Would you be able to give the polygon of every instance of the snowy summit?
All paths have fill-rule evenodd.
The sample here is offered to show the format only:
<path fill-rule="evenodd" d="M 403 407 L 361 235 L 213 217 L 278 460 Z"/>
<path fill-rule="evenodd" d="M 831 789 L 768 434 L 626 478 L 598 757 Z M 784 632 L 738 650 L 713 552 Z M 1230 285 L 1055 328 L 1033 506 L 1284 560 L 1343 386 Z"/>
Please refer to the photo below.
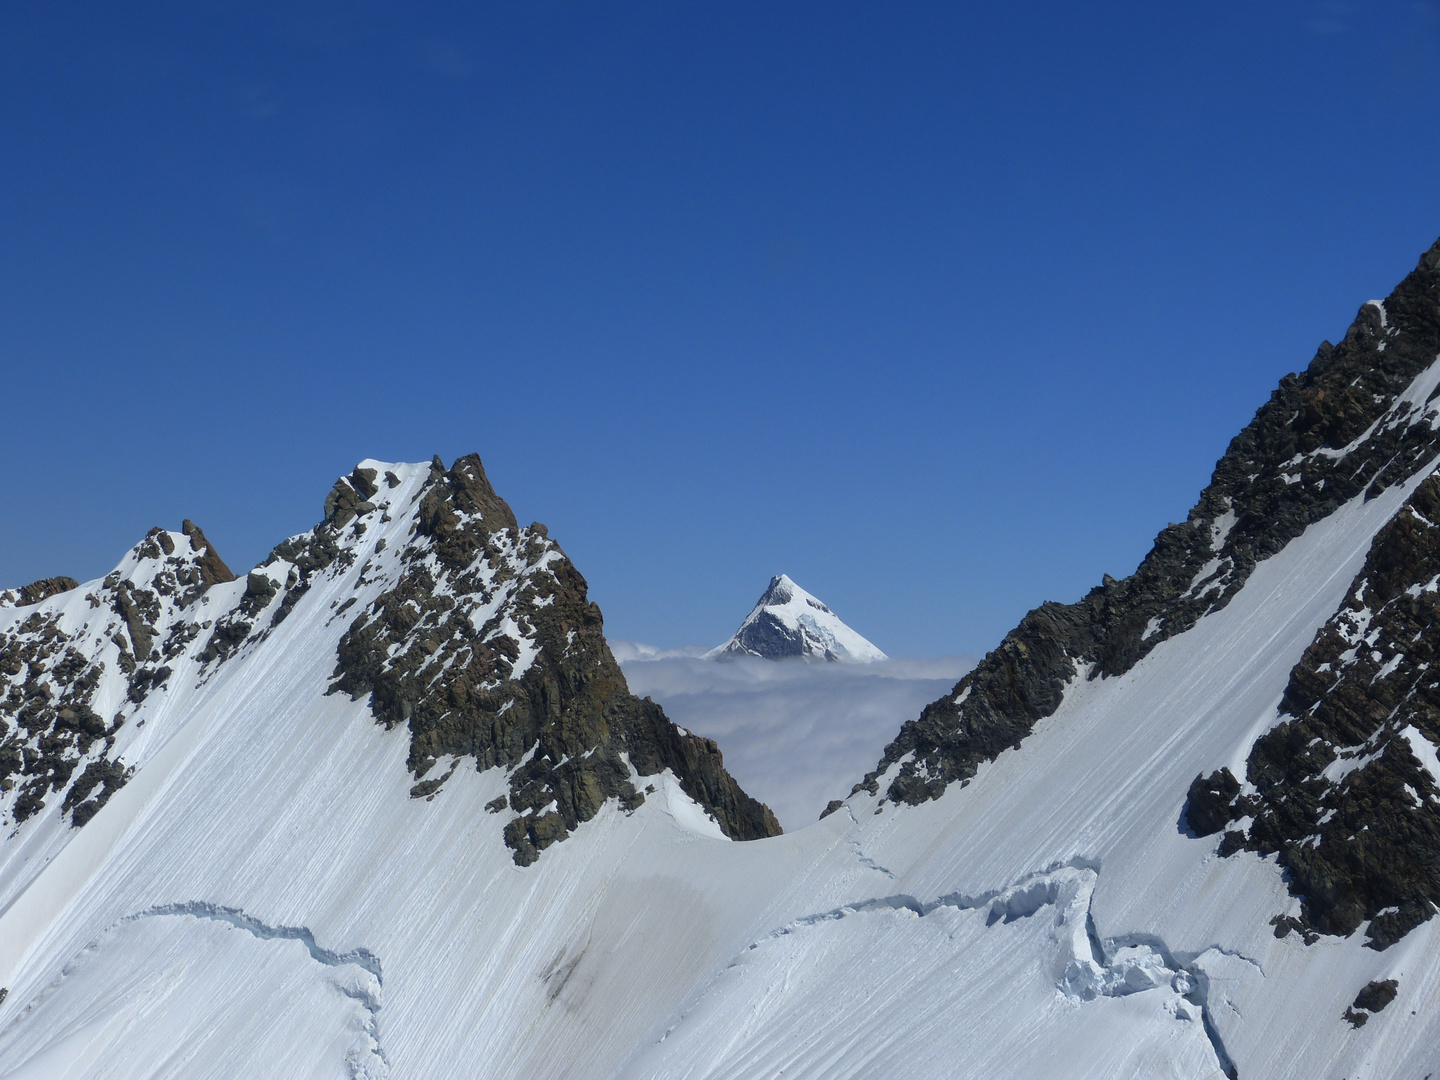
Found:
<path fill-rule="evenodd" d="M 844 623 L 823 603 L 800 587 L 785 574 L 772 577 L 768 588 L 730 640 L 705 655 L 713 659 L 744 655 L 776 660 L 795 658 L 856 663 L 867 663 L 887 659 L 887 655 Z"/>

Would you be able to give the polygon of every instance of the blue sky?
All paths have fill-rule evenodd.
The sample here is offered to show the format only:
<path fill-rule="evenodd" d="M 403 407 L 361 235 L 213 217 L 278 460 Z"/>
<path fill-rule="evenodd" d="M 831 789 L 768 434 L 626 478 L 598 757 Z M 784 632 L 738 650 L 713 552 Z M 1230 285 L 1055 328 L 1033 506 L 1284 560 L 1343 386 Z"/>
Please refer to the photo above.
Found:
<path fill-rule="evenodd" d="M 1077 598 L 1104 573 L 1128 574 L 1165 522 L 1182 518 L 1225 446 L 1284 373 L 1305 366 L 1322 338 L 1338 338 L 1363 300 L 1386 293 L 1440 232 L 1440 16 L 1433 4 L 1266 2 L 1199 4 L 524 4 L 259 3 L 86 5 L 58 2 L 0 8 L 0 453 L 0 583 L 104 574 L 149 526 L 195 518 L 237 568 L 315 522 L 330 482 L 364 456 L 409 460 L 477 451 L 521 520 L 544 520 L 589 580 L 613 635 L 668 645 L 723 640 L 776 572 L 786 572 L 892 655 L 982 654 L 1034 603 Z"/>

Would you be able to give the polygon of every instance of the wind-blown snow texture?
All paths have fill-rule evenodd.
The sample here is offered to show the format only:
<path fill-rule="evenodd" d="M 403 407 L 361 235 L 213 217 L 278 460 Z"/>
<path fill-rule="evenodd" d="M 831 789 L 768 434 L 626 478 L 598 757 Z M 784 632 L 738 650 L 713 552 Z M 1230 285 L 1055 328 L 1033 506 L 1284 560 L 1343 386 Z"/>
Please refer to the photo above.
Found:
<path fill-rule="evenodd" d="M 887 659 L 883 652 L 848 626 L 823 603 L 782 574 L 774 577 L 755 606 L 731 638 L 707 654 L 710 658 L 727 658 L 733 656 L 751 656 L 772 660 L 797 659 L 865 663 Z"/>
<path fill-rule="evenodd" d="M 820 822 L 793 834 L 734 843 L 671 768 L 631 779 L 644 802 L 613 796 L 530 865 L 518 865 L 504 837 L 519 766 L 462 767 L 435 753 L 444 784 L 413 798 L 416 729 L 377 722 L 372 700 L 332 692 L 342 643 L 401 581 L 431 467 L 361 464 L 397 477 L 362 535 L 341 527 L 331 552 L 309 540 L 245 579 L 163 597 L 144 582 L 185 569 L 194 550 L 167 533 L 181 564 L 134 552 L 114 585 L 94 582 L 0 612 L 0 631 L 18 641 L 23 670 L 5 676 L 39 717 L 20 747 L 23 769 L 48 733 L 67 730 L 41 802 L 0 844 L 0 1077 L 260 1076 L 573 1078 L 946 1077 L 1419 1077 L 1440 1070 L 1440 920 L 1413 921 L 1386 949 L 1368 947 L 1363 923 L 1347 936 L 1315 932 L 1276 858 L 1192 830 L 1190 811 L 1228 813 L 1225 784 L 1186 810 L 1192 781 L 1228 770 L 1239 795 L 1280 812 L 1246 764 L 1307 687 L 1331 641 L 1355 637 L 1362 608 L 1383 624 L 1371 662 L 1379 694 L 1409 701 L 1389 680 L 1409 620 L 1427 618 L 1426 580 L 1404 604 L 1375 576 L 1385 551 L 1429 541 L 1385 532 L 1400 512 L 1424 515 L 1433 456 L 1423 404 L 1440 375 L 1440 344 L 1422 341 L 1423 323 L 1440 324 L 1433 249 L 1399 307 L 1366 307 L 1352 338 L 1282 390 L 1247 439 L 1284 450 L 1285 430 L 1297 432 L 1299 480 L 1238 473 L 1222 461 L 1225 498 L 1183 527 L 1163 575 L 1107 585 L 1081 609 L 1049 610 L 980 665 L 872 779 Z M 1371 748 L 1345 742 L 1313 759 L 1328 784 L 1343 784 L 1393 753 L 1411 779 L 1437 766 L 1421 713 L 1385 720 Z M 155 631 L 134 702 L 110 598 L 121 579 L 158 595 L 124 637 Z M 81 769 L 103 758 L 129 776 L 78 828 L 62 797 Z M 84 748 L 55 705 L 83 700 L 106 724 Z M 1006 674 L 1055 676 L 1042 693 L 999 694 Z M 900 777 L 945 781 L 916 801 L 887 797 Z M 73 662 L 55 682 L 60 636 L 102 674 Z M 1404 334 L 1404 387 L 1384 359 Z M 391 658 L 428 640 L 401 634 L 382 649 Z M 1363 682 L 1359 662 L 1329 672 L 1343 684 Z M 399 671 L 423 689 L 424 663 Z M 961 707 L 978 694 L 989 703 L 983 716 Z M 993 748 L 982 725 L 1009 724 Z M 1321 739 L 1339 721 L 1314 713 Z"/>

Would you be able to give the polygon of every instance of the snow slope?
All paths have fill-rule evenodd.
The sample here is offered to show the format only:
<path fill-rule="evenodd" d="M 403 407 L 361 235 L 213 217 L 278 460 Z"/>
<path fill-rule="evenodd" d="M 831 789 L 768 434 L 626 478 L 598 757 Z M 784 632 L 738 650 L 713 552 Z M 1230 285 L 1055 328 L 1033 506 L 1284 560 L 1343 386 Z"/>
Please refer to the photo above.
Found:
<path fill-rule="evenodd" d="M 1187 781 L 1200 771 L 1243 762 L 1250 741 L 1269 723 L 1290 668 L 1342 597 L 1375 531 L 1397 510 L 1414 482 L 1344 507 L 1259 566 L 1232 603 L 1159 647 L 1121 678 L 1076 682 L 1029 739 L 935 801 L 901 808 L 862 791 L 817 825 L 774 839 L 735 844 L 669 779 L 632 814 L 612 802 L 577 834 L 520 868 L 501 839 L 503 820 L 483 808 L 506 788 L 506 769 L 460 769 L 434 800 L 410 798 L 406 731 L 377 725 L 364 702 L 325 693 L 345 621 L 334 612 L 346 598 L 374 596 L 405 543 L 425 469 L 388 465 L 403 481 L 387 498 L 390 520 L 357 539 L 356 559 L 315 582 L 287 620 L 197 684 L 194 668 L 177 665 L 171 688 L 139 728 L 126 724 L 116 744 L 135 774 L 82 829 L 34 818 L 5 839 L 0 925 L 0 1076 L 737 1077 L 804 1076 L 1220 1076 L 1231 1066 L 1261 1077 L 1422 1075 L 1440 1063 L 1440 1004 L 1433 922 L 1383 954 L 1349 940 L 1275 939 L 1268 920 L 1294 906 L 1273 863 L 1245 853 L 1224 861 L 1178 825 Z M 1357 1031 L 1336 1021 L 1367 979 L 1399 974 L 1401 999 Z M 93 583 L 47 602 L 78 621 Z M 216 606 L 243 590 L 240 582 L 210 590 Z"/>
<path fill-rule="evenodd" d="M 864 663 L 886 660 L 885 654 L 839 619 L 828 607 L 783 575 L 773 577 L 766 591 L 732 637 L 705 655 L 712 659 L 740 655 L 756 656 L 766 659 L 800 659 Z"/>
<path fill-rule="evenodd" d="M 309 1076 L 594 1075 L 594 1067 L 619 1058 L 692 977 L 689 966 L 714 933 L 685 888 L 641 885 L 618 867 L 665 864 L 688 845 L 730 847 L 712 821 L 667 777 L 633 817 L 611 804 L 586 828 L 586 844 L 558 843 L 532 871 L 516 866 L 500 836 L 505 820 L 484 807 L 506 790 L 507 770 L 461 770 L 433 800 L 410 798 L 409 733 L 376 725 L 365 702 L 326 694 L 349 599 L 366 604 L 384 589 L 408 542 L 427 467 L 364 463 L 399 475 L 400 485 L 375 497 L 387 519 L 353 540 L 354 560 L 337 560 L 301 598 L 290 617 L 204 677 L 194 657 L 175 662 L 170 691 L 145 715 L 119 728 L 118 751 L 135 773 L 83 829 L 69 829 L 53 811 L 24 823 L 5 839 L 0 935 L 0 1073 L 90 1076 L 290 1076 L 296 1061 Z M 631 906 L 641 895 L 674 907 L 637 934 Z M 90 583 L 52 603 L 72 623 L 85 618 Z M 247 588 L 243 580 L 208 594 L 221 609 Z M 590 935 L 603 942 L 604 964 L 584 964 Z M 0 611 L 0 624 L 29 617 L 34 609 Z"/>
<path fill-rule="evenodd" d="M 863 896 L 830 865 L 805 880 L 825 901 L 785 924 L 776 907 L 772 934 L 740 952 L 689 1004 L 672 1031 L 631 1065 L 635 1076 L 1206 1076 L 1234 1064 L 1242 1076 L 1420 1076 L 1440 1064 L 1440 988 L 1433 921 L 1385 954 L 1363 948 L 1362 935 L 1308 945 L 1272 934 L 1272 915 L 1298 910 L 1273 862 L 1248 855 L 1216 859 L 1214 838 L 1192 839 L 1180 822 L 1186 784 L 1199 771 L 1243 763 L 1250 744 L 1273 720 L 1289 671 L 1361 566 L 1371 535 L 1399 506 L 1412 484 L 1346 507 L 1259 566 L 1231 605 L 1157 648 L 1125 676 L 1072 683 L 1061 706 L 1023 745 L 981 768 L 973 782 L 917 807 L 878 806 L 864 791 L 800 839 L 842 817 L 845 841 L 857 864 L 875 868 Z M 995 918 L 994 899 L 1017 886 L 1093 870 L 1091 954 L 1074 941 L 1087 916 L 1067 906 L 1063 888 L 1038 905 L 1026 931 L 1012 909 Z M 1129 994 L 1075 992 L 1064 976 L 1074 958 L 1111 970 L 1134 948 L 1150 949 L 1171 979 Z M 1357 1031 L 1338 1019 L 1368 979 L 1399 977 L 1402 998 Z M 1165 992 L 1188 980 L 1190 996 Z M 1211 1055 L 1191 1053 L 1201 1036 Z"/>

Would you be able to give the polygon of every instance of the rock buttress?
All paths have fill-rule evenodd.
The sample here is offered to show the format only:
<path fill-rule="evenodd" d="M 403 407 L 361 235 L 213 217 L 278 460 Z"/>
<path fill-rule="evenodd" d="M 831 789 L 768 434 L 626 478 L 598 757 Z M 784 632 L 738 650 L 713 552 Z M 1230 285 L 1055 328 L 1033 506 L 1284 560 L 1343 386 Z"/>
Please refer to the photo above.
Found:
<path fill-rule="evenodd" d="M 770 810 L 746 794 L 726 771 L 717 744 L 678 729 L 655 703 L 632 696 L 604 638 L 601 612 L 588 598 L 586 582 L 541 524 L 520 528 L 507 504 L 493 491 L 478 456 L 470 454 L 446 469 L 437 458 L 415 508 L 414 539 L 405 550 L 397 582 L 356 617 L 340 643 L 331 690 L 368 698 L 375 718 L 387 727 L 405 724 L 411 733 L 409 765 L 415 777 L 413 797 L 434 797 L 461 758 L 472 758 L 480 771 L 499 766 L 511 771 L 507 806 L 514 815 L 503 834 L 522 866 L 596 814 L 609 798 L 631 811 L 646 798 L 634 779 L 671 769 L 684 791 L 710 813 L 727 836 L 738 841 L 776 835 L 781 829 Z M 326 511 L 362 513 L 365 489 L 342 482 Z M 449 771 L 437 775 L 441 758 L 451 758 Z"/>
<path fill-rule="evenodd" d="M 1433 915 L 1440 900 L 1440 787 L 1434 774 L 1440 727 L 1440 475 L 1431 474 L 1374 539 L 1364 564 L 1339 611 L 1322 627 L 1291 674 L 1281 705 L 1281 721 L 1256 741 L 1246 762 L 1247 791 L 1226 771 L 1197 778 L 1191 789 L 1189 819 L 1197 834 L 1208 835 L 1249 818 L 1250 827 L 1226 830 L 1219 847 L 1223 856 L 1244 849 L 1278 857 L 1292 894 L 1302 899 L 1300 920 L 1277 919 L 1277 931 L 1349 935 L 1368 921 L 1366 944 L 1383 950 Z"/>

